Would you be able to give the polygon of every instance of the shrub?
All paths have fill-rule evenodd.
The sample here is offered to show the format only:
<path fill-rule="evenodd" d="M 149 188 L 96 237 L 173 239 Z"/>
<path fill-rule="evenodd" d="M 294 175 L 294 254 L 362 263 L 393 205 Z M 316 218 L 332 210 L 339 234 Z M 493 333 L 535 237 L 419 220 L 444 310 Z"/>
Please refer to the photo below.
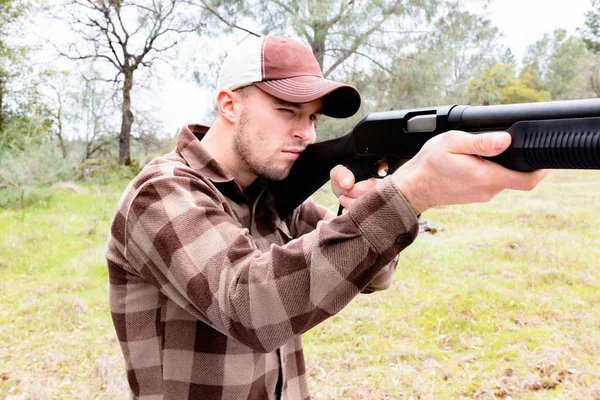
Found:
<path fill-rule="evenodd" d="M 31 144 L 23 149 L 14 148 L 5 148 L 0 151 L 0 206 L 4 207 L 11 206 L 23 206 L 30 203 L 39 197 L 34 189 L 47 186 L 62 180 L 71 180 L 74 176 L 74 169 L 67 160 L 63 159 L 60 149 L 55 141 L 43 141 Z"/>

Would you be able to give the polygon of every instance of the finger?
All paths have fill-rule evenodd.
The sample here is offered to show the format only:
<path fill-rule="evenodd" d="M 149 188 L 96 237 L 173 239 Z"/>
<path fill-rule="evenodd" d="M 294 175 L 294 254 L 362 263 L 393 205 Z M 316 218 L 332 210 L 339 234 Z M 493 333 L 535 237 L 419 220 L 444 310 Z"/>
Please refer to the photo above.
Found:
<path fill-rule="evenodd" d="M 348 203 L 348 198 L 345 197 L 347 196 L 341 195 L 338 197 L 338 201 L 340 205 L 341 206 L 345 209 L 347 209 Z"/>
<path fill-rule="evenodd" d="M 355 180 L 354 175 L 349 169 L 342 165 L 338 165 L 332 169 L 330 173 L 331 184 L 332 190 L 337 198 L 346 190 L 351 189 L 354 185 Z"/>
<path fill-rule="evenodd" d="M 376 187 L 377 183 L 377 179 L 373 178 L 355 183 L 351 189 L 347 190 L 343 190 L 342 194 L 348 197 L 357 198 L 368 192 L 372 190 Z"/>
<path fill-rule="evenodd" d="M 514 183 L 510 188 L 517 190 L 529 191 L 534 189 L 548 174 L 551 170 L 537 170 L 532 172 L 523 172 L 518 174 L 522 174 Z"/>
<path fill-rule="evenodd" d="M 449 152 L 457 154 L 469 154 L 489 157 L 498 155 L 507 149 L 511 142 L 512 138 L 508 132 L 489 132 L 477 134 L 472 134 L 461 131 L 450 131 L 445 134 L 443 140 Z"/>
<path fill-rule="evenodd" d="M 538 170 L 530 172 L 523 172 L 504 169 L 504 176 L 500 178 L 497 182 L 503 189 L 508 189 L 526 191 L 532 191 L 539 183 L 542 180 L 547 176 L 550 170 Z"/>
<path fill-rule="evenodd" d="M 344 195 L 341 195 L 338 199 L 339 202 L 342 207 L 346 210 L 350 209 L 357 199 L 356 198 L 352 198 Z"/>

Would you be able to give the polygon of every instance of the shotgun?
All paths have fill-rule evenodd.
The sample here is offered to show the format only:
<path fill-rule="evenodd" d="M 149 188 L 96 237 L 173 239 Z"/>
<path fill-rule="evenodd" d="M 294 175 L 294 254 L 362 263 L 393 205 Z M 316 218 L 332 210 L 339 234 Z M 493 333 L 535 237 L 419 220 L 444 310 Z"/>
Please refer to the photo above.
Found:
<path fill-rule="evenodd" d="M 489 159 L 507 168 L 520 171 L 532 171 L 538 169 L 600 169 L 600 99 L 586 99 L 532 103 L 482 106 L 452 105 L 398 110 L 372 113 L 365 117 L 347 134 L 339 138 L 309 145 L 296 161 L 286 179 L 269 183 L 280 218 L 284 218 L 329 180 L 330 169 L 341 163 L 354 173 L 356 182 L 373 177 L 380 178 L 380 167 L 384 161 L 389 168 L 388 173 L 392 173 L 405 162 L 416 155 L 426 142 L 434 136 L 450 130 L 460 130 L 475 134 L 492 131 L 508 131 L 513 138 L 509 148 L 500 155 Z"/>

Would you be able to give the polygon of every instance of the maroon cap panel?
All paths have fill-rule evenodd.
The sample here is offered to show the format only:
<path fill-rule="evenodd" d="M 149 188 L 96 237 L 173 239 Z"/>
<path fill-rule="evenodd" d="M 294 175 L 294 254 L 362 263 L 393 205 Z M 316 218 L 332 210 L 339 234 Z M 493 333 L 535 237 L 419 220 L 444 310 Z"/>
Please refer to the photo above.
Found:
<path fill-rule="evenodd" d="M 299 42 L 283 37 L 279 37 L 267 36 L 263 46 L 263 81 L 282 79 L 293 77 L 310 75 L 319 77 L 323 77 L 320 67 L 310 49 Z"/>

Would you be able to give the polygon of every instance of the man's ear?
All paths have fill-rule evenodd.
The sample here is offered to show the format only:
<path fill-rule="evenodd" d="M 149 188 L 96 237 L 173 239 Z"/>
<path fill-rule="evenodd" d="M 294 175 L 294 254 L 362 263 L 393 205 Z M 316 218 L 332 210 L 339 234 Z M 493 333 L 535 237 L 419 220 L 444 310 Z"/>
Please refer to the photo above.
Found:
<path fill-rule="evenodd" d="M 222 89 L 218 94 L 216 103 L 217 113 L 222 116 L 230 122 L 235 123 L 237 119 L 236 112 L 236 108 L 239 107 L 240 96 L 228 89 Z"/>

